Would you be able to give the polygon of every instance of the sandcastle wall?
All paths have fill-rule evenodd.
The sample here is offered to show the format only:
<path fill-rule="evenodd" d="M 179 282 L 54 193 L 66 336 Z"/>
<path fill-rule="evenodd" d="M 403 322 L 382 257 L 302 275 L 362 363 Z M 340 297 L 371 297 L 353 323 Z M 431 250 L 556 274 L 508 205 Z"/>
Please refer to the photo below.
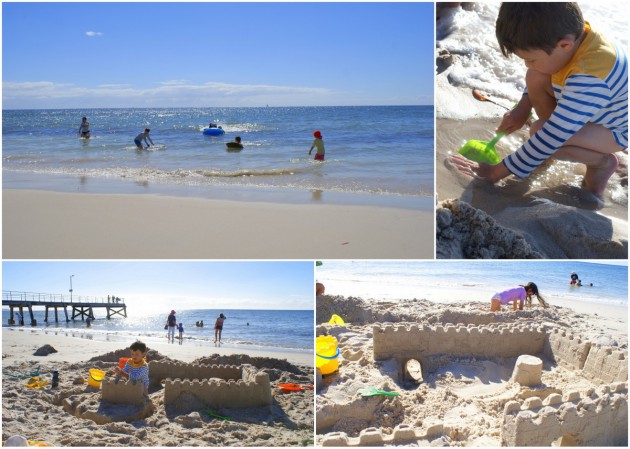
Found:
<path fill-rule="evenodd" d="M 602 381 L 606 383 L 628 381 L 628 351 L 609 347 L 604 347 L 600 345 L 592 345 L 588 354 L 583 370 L 584 374 L 588 377 Z"/>
<path fill-rule="evenodd" d="M 149 364 L 150 377 L 153 383 L 160 384 L 164 379 L 164 404 L 176 404 L 181 396 L 194 397 L 198 401 L 212 408 L 239 408 L 272 405 L 272 398 L 270 380 L 268 374 L 259 371 L 251 365 L 197 365 L 175 362 L 162 362 L 154 361 Z"/>
<path fill-rule="evenodd" d="M 401 362 L 411 358 L 419 358 L 423 362 L 423 358 L 441 354 L 448 354 L 454 356 L 489 357 L 514 357 L 524 354 L 535 354 L 542 353 L 545 346 L 546 336 L 544 326 L 529 326 L 506 324 L 487 326 L 466 325 L 462 324 L 456 325 L 451 324 L 430 326 L 423 324 L 406 326 L 402 325 L 375 325 L 373 328 L 374 360 L 383 360 L 394 358 Z"/>
<path fill-rule="evenodd" d="M 552 394 L 542 400 L 538 397 L 531 397 L 522 402 L 512 400 L 505 405 L 501 435 L 502 445 L 511 446 L 549 446 L 554 442 L 558 445 L 585 446 L 628 446 L 628 427 L 619 423 L 628 423 L 628 382 L 617 382 L 584 392 L 569 392 L 564 395 Z"/>
<path fill-rule="evenodd" d="M 101 383 L 102 400 L 112 403 L 130 405 L 142 403 L 144 392 L 144 384 L 141 382 L 136 382 L 132 380 L 125 380 L 105 377 Z"/>
<path fill-rule="evenodd" d="M 201 365 L 178 362 L 150 361 L 149 364 L 149 374 L 151 382 L 155 386 L 159 386 L 163 380 L 168 378 L 175 379 L 205 380 L 213 378 L 221 379 L 226 381 L 243 379 L 244 375 L 243 370 L 247 371 L 251 369 L 242 367 L 252 367 L 249 365 L 236 366 L 232 365 Z"/>

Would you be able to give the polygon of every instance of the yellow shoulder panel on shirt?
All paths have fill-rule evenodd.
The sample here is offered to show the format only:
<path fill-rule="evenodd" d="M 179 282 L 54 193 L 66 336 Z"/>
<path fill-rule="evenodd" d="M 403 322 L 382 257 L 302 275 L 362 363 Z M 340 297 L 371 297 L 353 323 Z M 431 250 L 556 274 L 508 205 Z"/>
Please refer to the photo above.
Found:
<path fill-rule="evenodd" d="M 558 72 L 554 73 L 552 77 L 553 84 L 563 87 L 567 78 L 572 75 L 577 74 L 586 74 L 595 76 L 603 80 L 609 75 L 615 64 L 617 57 L 616 51 L 613 45 L 599 33 L 591 29 L 587 21 L 585 27 L 586 36 L 575 55 L 567 65 Z"/>

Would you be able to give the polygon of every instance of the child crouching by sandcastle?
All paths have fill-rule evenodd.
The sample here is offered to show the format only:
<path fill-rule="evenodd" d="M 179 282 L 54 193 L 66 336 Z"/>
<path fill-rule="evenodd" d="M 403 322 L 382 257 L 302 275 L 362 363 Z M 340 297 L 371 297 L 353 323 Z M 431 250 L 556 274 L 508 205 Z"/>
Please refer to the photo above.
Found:
<path fill-rule="evenodd" d="M 145 395 L 148 395 L 149 377 L 149 368 L 145 358 L 147 352 L 147 348 L 146 344 L 140 341 L 136 341 L 130 346 L 131 358 L 127 360 L 125 365 L 121 370 L 118 366 L 115 369 L 117 375 L 125 377 L 136 382 L 142 382 L 144 385 L 144 389 Z"/>
<path fill-rule="evenodd" d="M 513 301 L 513 310 L 516 311 L 517 307 L 517 302 L 519 302 L 519 310 L 523 310 L 524 302 L 531 306 L 531 298 L 534 294 L 543 308 L 547 308 L 549 306 L 540 295 L 536 284 L 532 282 L 528 282 L 526 285 L 503 291 L 504 292 L 495 293 L 491 300 L 491 311 L 501 311 L 501 305 L 506 305 Z"/>

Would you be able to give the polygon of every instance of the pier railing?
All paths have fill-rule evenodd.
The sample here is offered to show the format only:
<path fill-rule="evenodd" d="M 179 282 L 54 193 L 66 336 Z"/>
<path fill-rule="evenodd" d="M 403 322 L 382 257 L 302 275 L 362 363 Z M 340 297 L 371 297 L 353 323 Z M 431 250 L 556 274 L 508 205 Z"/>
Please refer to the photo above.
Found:
<path fill-rule="evenodd" d="M 104 297 L 100 297 L 82 296 L 58 294 L 32 292 L 10 291 L 2 290 L 2 300 L 3 304 L 11 302 L 12 303 L 16 303 L 20 302 L 27 303 L 64 303 L 70 305 L 77 303 L 110 304 L 125 304 L 124 298 L 114 297 L 116 296 Z"/>

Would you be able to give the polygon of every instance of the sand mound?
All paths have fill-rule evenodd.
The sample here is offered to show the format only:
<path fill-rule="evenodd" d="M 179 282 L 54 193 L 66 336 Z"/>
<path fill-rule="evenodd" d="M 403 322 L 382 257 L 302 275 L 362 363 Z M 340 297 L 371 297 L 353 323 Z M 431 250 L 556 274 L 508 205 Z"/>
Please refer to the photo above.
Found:
<path fill-rule="evenodd" d="M 323 295 L 317 297 L 316 310 L 316 315 L 319 322 L 324 324 L 334 314 L 339 315 L 348 324 L 354 324 L 359 325 L 376 322 L 403 321 L 412 319 L 418 315 L 418 312 L 427 311 L 431 308 L 430 302 L 419 300 L 405 300 L 386 302 L 367 301 L 361 298 L 337 296 L 331 296 Z"/>
<path fill-rule="evenodd" d="M 96 356 L 88 360 L 90 362 L 114 362 L 118 363 L 120 358 L 126 358 L 130 357 L 130 350 L 127 348 L 125 348 L 110 352 L 102 355 Z M 148 349 L 146 359 L 148 361 L 154 360 L 161 361 L 166 361 L 170 360 L 169 358 L 152 349 Z"/>
<path fill-rule="evenodd" d="M 534 259 L 543 258 L 542 254 L 532 249 L 523 236 L 511 230 L 497 224 L 494 218 L 481 210 L 477 209 L 462 201 L 455 199 L 443 201 L 436 211 L 436 246 L 437 258 L 444 259 L 459 259 L 463 258 L 482 259 Z"/>

